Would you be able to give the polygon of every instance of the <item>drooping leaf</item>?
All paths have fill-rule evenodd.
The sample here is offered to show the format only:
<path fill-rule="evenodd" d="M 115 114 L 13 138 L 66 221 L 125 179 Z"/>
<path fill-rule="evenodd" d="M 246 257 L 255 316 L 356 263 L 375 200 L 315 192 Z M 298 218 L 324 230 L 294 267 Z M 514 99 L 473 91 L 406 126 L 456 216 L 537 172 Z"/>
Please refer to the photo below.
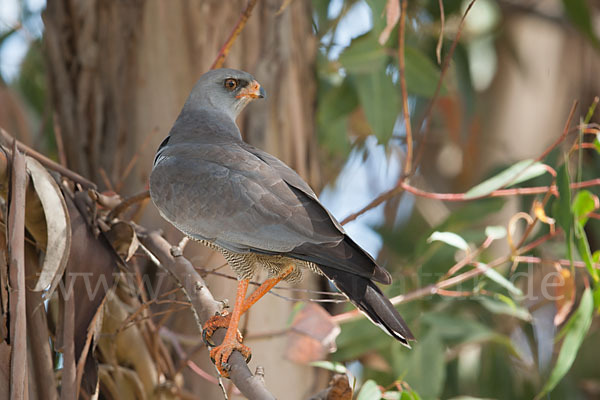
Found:
<path fill-rule="evenodd" d="M 451 232 L 441 232 L 435 231 L 437 232 L 433 232 L 427 240 L 430 243 L 434 241 L 440 241 L 445 243 L 449 245 L 465 251 L 469 251 L 469 247 L 467 243 L 462 237 L 455 233 Z"/>
<path fill-rule="evenodd" d="M 574 234 L 579 253 L 583 261 L 585 262 L 587 270 L 596 283 L 598 282 L 600 277 L 597 269 L 593 266 L 592 259 L 592 255 L 586 232 L 581 224 L 577 223 L 574 226 Z"/>
<path fill-rule="evenodd" d="M 512 301 L 507 301 L 511 299 L 503 295 L 502 298 L 498 295 L 498 300 L 486 296 L 482 296 L 477 299 L 487 310 L 495 314 L 502 314 L 514 317 L 520 319 L 524 321 L 531 321 L 532 317 L 530 313 L 526 308 L 518 306 Z"/>
<path fill-rule="evenodd" d="M 338 60 L 345 69 L 350 73 L 366 74 L 377 73 L 384 70 L 385 63 L 389 57 L 386 53 L 385 49 L 377 43 L 377 37 L 372 32 L 353 39 L 351 43 L 340 55 Z"/>
<path fill-rule="evenodd" d="M 560 268 L 559 271 L 561 278 L 553 287 L 556 307 L 557 311 L 554 319 L 554 323 L 557 327 L 562 324 L 570 313 L 575 301 L 576 291 L 574 277 L 569 268 Z"/>
<path fill-rule="evenodd" d="M 477 267 L 484 270 L 484 275 L 488 278 L 507 289 L 511 293 L 516 296 L 523 296 L 522 290 L 518 288 L 510 281 L 494 269 L 490 267 L 483 263 L 477 263 Z"/>
<path fill-rule="evenodd" d="M 567 255 L 570 261 L 573 262 L 572 245 L 572 234 L 573 218 L 571 210 L 571 193 L 569 172 L 567 163 L 566 162 L 557 170 L 557 175 L 556 182 L 559 194 L 559 200 L 553 204 L 555 204 L 553 213 L 557 221 L 564 231 L 566 240 L 567 250 Z"/>
<path fill-rule="evenodd" d="M 576 222 L 584 226 L 587 222 L 588 218 L 587 216 L 590 212 L 594 211 L 596 207 L 595 204 L 594 197 L 590 191 L 586 190 L 580 190 L 576 195 L 572 205 L 572 211 Z"/>
<path fill-rule="evenodd" d="M 429 58 L 420 50 L 410 46 L 406 46 L 405 51 L 405 68 L 407 89 L 408 93 L 429 98 L 433 96 L 440 76 L 440 71 L 430 58 Z M 443 83 L 439 93 L 444 96 L 447 92 L 446 86 Z"/>
<path fill-rule="evenodd" d="M 363 107 L 367 120 L 372 129 L 374 134 L 380 142 L 386 143 L 392 135 L 394 126 L 400 110 L 400 95 L 390 76 L 386 74 L 383 70 L 379 70 L 370 74 L 361 74 L 355 76 L 355 81 L 361 106 Z"/>
<path fill-rule="evenodd" d="M 26 164 L 36 192 L 44 211 L 47 231 L 46 247 L 41 272 L 34 289 L 36 291 L 41 291 L 48 288 L 47 296 L 51 296 L 62 277 L 69 255 L 71 244 L 71 228 L 69 215 L 65 201 L 56 181 L 40 163 L 31 157 L 27 157 Z"/>
<path fill-rule="evenodd" d="M 424 398 L 438 398 L 443 388 L 443 385 L 446 378 L 446 370 L 444 356 L 444 347 L 438 335 L 435 330 L 431 330 L 415 347 L 411 352 L 409 362 L 406 366 L 407 370 L 404 379 L 417 393 Z M 427 374 L 422 372 L 427 370 Z"/>
<path fill-rule="evenodd" d="M 593 26 L 592 17 L 591 19 L 592 14 L 587 4 L 586 0 L 563 0 L 562 2 L 566 13 L 569 18 L 577 28 L 579 30 L 590 39 L 597 48 L 599 44 L 599 40 L 596 34 Z"/>
<path fill-rule="evenodd" d="M 565 336 L 555 365 L 551 372 L 549 377 L 541 392 L 535 397 L 540 400 L 543 396 L 552 391 L 570 369 L 577 355 L 579 349 L 591 325 L 593 313 L 593 299 L 591 289 L 588 288 L 584 291 L 578 308 L 560 334 Z"/>
<path fill-rule="evenodd" d="M 545 165 L 530 159 L 520 161 L 493 177 L 475 186 L 465 193 L 465 199 L 471 199 L 487 195 L 498 189 L 520 183 L 539 176 L 546 172 Z"/>
<path fill-rule="evenodd" d="M 398 22 L 400 17 L 400 2 L 397 0 L 388 0 L 386 4 L 385 10 L 386 18 L 386 26 L 379 36 L 378 41 L 383 46 L 387 41 L 392 31 Z"/>

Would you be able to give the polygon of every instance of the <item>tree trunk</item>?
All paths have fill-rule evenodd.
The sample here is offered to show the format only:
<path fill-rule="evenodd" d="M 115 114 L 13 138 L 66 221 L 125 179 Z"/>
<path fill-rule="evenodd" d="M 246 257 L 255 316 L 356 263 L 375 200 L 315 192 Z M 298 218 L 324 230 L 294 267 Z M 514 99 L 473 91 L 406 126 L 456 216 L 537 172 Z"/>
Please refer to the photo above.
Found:
<path fill-rule="evenodd" d="M 125 1 L 90 0 L 83 2 L 49 0 L 44 16 L 47 58 L 53 101 L 69 167 L 93 180 L 103 189 L 113 188 L 123 195 L 131 195 L 145 189 L 156 149 L 171 127 L 197 78 L 208 70 L 246 6 L 246 1 L 129 0 Z M 263 0 L 258 3 L 244 30 L 233 46 L 224 66 L 252 72 L 267 91 L 267 99 L 250 105 L 238 121 L 247 141 L 279 157 L 295 169 L 314 186 L 319 186 L 314 121 L 315 78 L 314 65 L 317 43 L 312 32 L 310 2 L 297 1 L 278 14 L 282 0 Z M 265 366 L 267 387 L 279 398 L 302 398 L 315 389 L 317 373 L 311 368 L 294 364 L 284 359 L 285 335 L 251 344 L 254 353 L 253 363 Z M 249 315 L 248 333 L 283 329 L 294 304 L 267 295 Z M 221 397 L 219 388 L 195 376 L 187 370 L 187 386 L 204 398 Z M 153 205 L 148 205 L 142 221 L 148 227 L 164 226 L 173 243 L 181 237 L 160 219 Z M 210 288 L 217 298 L 232 297 L 235 287 L 228 279 L 208 277 Z M 185 253 L 192 260 L 205 260 L 207 249 L 191 244 Z M 186 325 L 189 332 L 197 332 L 190 316 L 185 313 L 177 313 L 180 325 Z M 205 371 L 213 372 L 205 352 L 200 356 Z"/>

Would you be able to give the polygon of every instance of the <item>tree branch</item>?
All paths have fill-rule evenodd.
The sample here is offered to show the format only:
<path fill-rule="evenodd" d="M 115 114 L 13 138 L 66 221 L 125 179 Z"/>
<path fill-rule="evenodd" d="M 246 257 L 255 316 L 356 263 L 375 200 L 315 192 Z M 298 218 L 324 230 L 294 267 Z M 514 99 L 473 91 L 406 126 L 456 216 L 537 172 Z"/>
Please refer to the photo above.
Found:
<path fill-rule="evenodd" d="M 180 255 L 174 257 L 171 253 L 172 245 L 161 236 L 158 231 L 149 231 L 140 226 L 135 226 L 140 241 L 151 257 L 155 257 L 158 264 L 172 275 L 181 287 L 191 303 L 194 316 L 200 333 L 205 322 L 221 309 L 221 304 L 215 300 L 202 278 L 196 271 L 190 261 Z M 275 398 L 267 389 L 262 378 L 251 373 L 241 353 L 234 351 L 227 362 L 231 365 L 230 376 L 231 380 L 244 396 L 251 400 L 269 400 Z M 216 344 L 220 344 L 224 338 L 226 330 L 222 328 L 215 332 L 212 339 Z"/>

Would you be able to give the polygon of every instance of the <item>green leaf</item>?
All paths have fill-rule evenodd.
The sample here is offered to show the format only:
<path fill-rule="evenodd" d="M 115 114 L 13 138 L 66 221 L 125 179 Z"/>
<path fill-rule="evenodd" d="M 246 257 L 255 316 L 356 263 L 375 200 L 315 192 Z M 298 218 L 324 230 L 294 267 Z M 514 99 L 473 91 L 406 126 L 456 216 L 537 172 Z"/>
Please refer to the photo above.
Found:
<path fill-rule="evenodd" d="M 571 210 L 571 192 L 569 171 L 567 161 L 558 169 L 556 181 L 559 194 L 559 198 L 555 205 L 553 213 L 555 218 L 564 231 L 566 240 L 568 258 L 572 264 L 573 260 L 572 245 L 572 234 L 573 218 Z"/>
<path fill-rule="evenodd" d="M 406 390 L 401 393 L 401 395 L 400 400 L 421 400 L 421 398 L 415 391 L 409 390 L 411 391 Z"/>
<path fill-rule="evenodd" d="M 507 289 L 511 294 L 518 296 L 523 296 L 523 292 L 518 288 L 515 285 L 502 275 L 492 268 L 483 263 L 477 263 L 478 267 L 484 270 L 484 275 L 488 278 Z"/>
<path fill-rule="evenodd" d="M 596 137 L 593 142 L 595 148 L 598 153 L 600 153 L 600 133 L 596 135 Z"/>
<path fill-rule="evenodd" d="M 580 223 L 576 223 L 574 227 L 575 229 L 575 236 L 578 250 L 583 261 L 585 262 L 588 272 L 591 276 L 595 282 L 598 282 L 600 277 L 597 269 L 593 267 L 592 260 L 592 256 L 589 244 L 586 233 L 583 227 Z"/>
<path fill-rule="evenodd" d="M 319 103 L 317 107 L 318 117 L 321 122 L 328 123 L 348 115 L 359 105 L 358 98 L 356 90 L 352 84 L 351 79 L 345 78 L 340 85 L 329 85 L 325 93 L 319 96 Z"/>
<path fill-rule="evenodd" d="M 470 199 L 485 196 L 501 188 L 517 184 L 539 176 L 545 173 L 546 169 L 544 165 L 531 159 L 529 159 L 520 161 L 493 177 L 475 186 L 465 193 L 465 199 Z"/>
<path fill-rule="evenodd" d="M 499 300 L 484 296 L 482 296 L 477 299 L 486 309 L 494 314 L 502 314 L 514 317 L 520 319 L 524 321 L 531 321 L 532 317 L 530 313 L 526 308 L 517 306 L 509 297 L 503 296 L 501 300 L 499 294 L 498 296 Z"/>
<path fill-rule="evenodd" d="M 376 34 L 371 32 L 353 39 L 351 43 L 340 55 L 338 60 L 341 64 L 349 73 L 368 74 L 384 71 L 386 62 L 389 58 L 384 48 L 378 43 Z"/>
<path fill-rule="evenodd" d="M 408 364 L 406 366 L 406 374 L 403 379 L 423 398 L 438 398 L 442 391 L 446 377 L 446 368 L 444 356 L 444 347 L 439 336 L 435 330 L 431 330 L 423 339 L 416 344 L 415 348 L 411 351 Z"/>
<path fill-rule="evenodd" d="M 380 400 L 382 396 L 382 393 L 378 386 L 376 382 L 372 380 L 367 380 L 363 385 L 357 397 L 357 400 Z"/>
<path fill-rule="evenodd" d="M 383 69 L 370 74 L 365 74 L 355 75 L 354 79 L 358 94 L 359 99 L 365 113 L 366 118 L 375 135 L 381 143 L 386 143 L 392 135 L 394 126 L 400 109 L 400 96 L 396 86 L 393 83 L 391 77 L 387 75 Z"/>
<path fill-rule="evenodd" d="M 451 232 L 442 232 L 436 231 L 431 234 L 427 240 L 428 244 L 434 241 L 440 241 L 445 243 L 456 248 L 466 251 L 468 251 L 469 247 L 466 241 L 462 237 L 455 233 Z"/>
<path fill-rule="evenodd" d="M 582 296 L 579 306 L 566 325 L 563 330 L 564 338 L 556 363 L 547 381 L 542 390 L 535 398 L 540 399 L 545 395 L 551 391 L 561 380 L 571 367 L 576 357 L 578 351 L 591 325 L 593 313 L 593 297 L 590 289 L 587 287 Z"/>
<path fill-rule="evenodd" d="M 485 229 L 485 234 L 486 236 L 491 238 L 494 240 L 502 239 L 506 236 L 507 232 L 506 228 L 502 226 L 487 226 Z"/>
<path fill-rule="evenodd" d="M 569 18 L 578 29 L 591 40 L 594 45 L 598 48 L 599 41 L 595 33 L 591 16 L 592 14 L 587 4 L 586 0 L 563 0 L 563 5 L 566 13 Z"/>
<path fill-rule="evenodd" d="M 347 371 L 346 367 L 342 364 L 338 362 L 324 361 L 315 361 L 308 364 L 311 366 L 321 368 L 338 373 L 342 374 L 347 372 Z"/>
<path fill-rule="evenodd" d="M 436 65 L 426 56 L 419 49 L 408 46 L 405 49 L 405 72 L 407 88 L 407 93 L 427 97 L 433 97 L 437 84 L 440 77 L 440 71 Z M 440 90 L 440 95 L 444 95 L 448 92 L 444 84 Z"/>
<path fill-rule="evenodd" d="M 595 205 L 594 196 L 587 190 L 580 190 L 576 195 L 572 205 L 572 211 L 574 215 L 576 221 L 584 227 L 588 219 L 587 215 L 591 212 L 595 210 Z"/>

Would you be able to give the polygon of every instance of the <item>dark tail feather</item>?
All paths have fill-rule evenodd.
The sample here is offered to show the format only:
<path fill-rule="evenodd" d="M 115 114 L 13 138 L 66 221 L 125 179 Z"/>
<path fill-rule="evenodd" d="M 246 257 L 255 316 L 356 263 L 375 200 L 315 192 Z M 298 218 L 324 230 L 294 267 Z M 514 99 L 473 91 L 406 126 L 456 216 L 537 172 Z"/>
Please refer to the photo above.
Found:
<path fill-rule="evenodd" d="M 321 270 L 335 285 L 338 289 L 348 297 L 350 301 L 372 321 L 390 335 L 406 346 L 410 348 L 408 341 L 415 339 L 407 325 L 391 303 L 374 283 L 368 279 L 339 270 L 323 266 L 320 266 Z"/>

